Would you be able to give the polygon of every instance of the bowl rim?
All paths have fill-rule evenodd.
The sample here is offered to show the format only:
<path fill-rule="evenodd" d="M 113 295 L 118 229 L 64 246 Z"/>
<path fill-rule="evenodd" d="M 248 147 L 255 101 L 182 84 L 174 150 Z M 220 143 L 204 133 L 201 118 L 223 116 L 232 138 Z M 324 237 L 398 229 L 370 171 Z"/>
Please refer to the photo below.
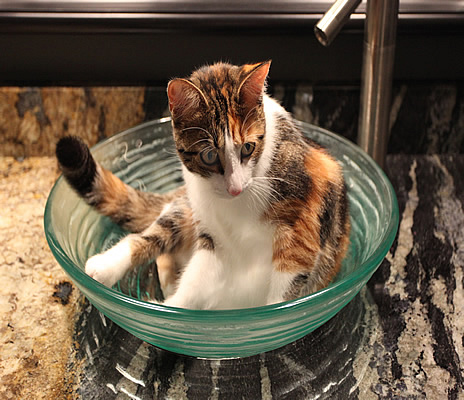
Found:
<path fill-rule="evenodd" d="M 53 254 L 64 270 L 74 279 L 77 286 L 89 288 L 96 286 L 100 295 L 124 307 L 135 306 L 138 312 L 160 317 L 168 315 L 175 319 L 189 319 L 201 317 L 205 320 L 216 320 L 220 315 L 226 318 L 231 322 L 243 320 L 249 316 L 266 318 L 270 313 L 274 318 L 276 312 L 291 309 L 296 311 L 307 306 L 307 305 L 344 292 L 374 273 L 391 247 L 396 236 L 399 224 L 399 212 L 396 194 L 386 174 L 371 157 L 351 141 L 335 133 L 307 122 L 297 121 L 301 128 L 316 130 L 345 146 L 355 147 L 368 165 L 378 173 L 389 194 L 392 203 L 391 217 L 384 231 L 382 242 L 366 260 L 355 270 L 359 273 L 351 273 L 341 279 L 314 293 L 296 299 L 269 305 L 238 309 L 212 310 L 202 310 L 173 307 L 137 299 L 105 286 L 87 275 L 84 270 L 74 266 L 60 247 L 54 232 L 50 227 L 52 200 L 56 191 L 65 181 L 61 174 L 52 187 L 47 200 L 44 215 L 44 227 L 46 239 Z M 114 135 L 99 142 L 91 148 L 92 153 L 107 144 L 117 140 L 122 136 L 127 135 L 136 130 L 171 122 L 171 117 L 165 117 L 144 122 Z"/>

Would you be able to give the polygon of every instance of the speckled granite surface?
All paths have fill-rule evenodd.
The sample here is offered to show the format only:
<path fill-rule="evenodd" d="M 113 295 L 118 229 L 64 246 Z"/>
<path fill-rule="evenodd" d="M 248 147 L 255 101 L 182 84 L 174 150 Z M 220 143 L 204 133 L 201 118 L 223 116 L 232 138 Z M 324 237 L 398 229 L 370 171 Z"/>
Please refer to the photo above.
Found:
<path fill-rule="evenodd" d="M 144 118 L 145 114 L 144 109 L 145 89 L 141 87 L 137 88 L 116 87 L 68 88 L 56 87 L 34 88 L 4 87 L 0 89 L 0 155 L 5 155 L 17 157 L 42 156 L 53 156 L 55 145 L 60 137 L 71 134 L 81 136 L 91 145 L 104 138 L 140 123 Z"/>
<path fill-rule="evenodd" d="M 209 361 L 176 355 L 146 344 L 115 325 L 81 299 L 75 289 L 69 295 L 66 277 L 51 256 L 43 236 L 42 219 L 46 197 L 56 176 L 56 165 L 52 158 L 31 158 L 19 163 L 11 158 L 0 158 L 0 277 L 3 284 L 0 289 L 0 398 L 87 399 L 308 399 L 462 399 L 464 386 L 463 372 L 464 310 L 464 211 L 464 156 L 419 156 L 397 155 L 388 157 L 388 174 L 397 192 L 401 216 L 399 235 L 387 257 L 364 290 L 334 318 L 315 332 L 288 346 L 262 355 L 237 360 Z"/>
<path fill-rule="evenodd" d="M 78 291 L 72 289 L 68 279 L 51 254 L 46 241 L 43 228 L 43 213 L 46 200 L 52 185 L 57 176 L 56 162 L 50 158 L 28 158 L 21 163 L 9 157 L 0 157 L 0 360 L 0 399 L 65 399 L 70 393 L 68 389 L 72 375 L 66 372 L 69 361 L 74 329 Z"/>

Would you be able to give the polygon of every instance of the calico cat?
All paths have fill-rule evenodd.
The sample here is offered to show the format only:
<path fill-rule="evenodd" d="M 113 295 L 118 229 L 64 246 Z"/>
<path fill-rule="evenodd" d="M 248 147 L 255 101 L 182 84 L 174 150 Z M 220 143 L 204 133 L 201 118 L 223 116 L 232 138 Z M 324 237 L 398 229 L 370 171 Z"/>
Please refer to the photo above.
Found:
<path fill-rule="evenodd" d="M 336 275 L 348 248 L 350 227 L 347 193 L 340 165 L 319 145 L 304 137 L 288 113 L 265 92 L 270 62 L 239 66 L 220 63 L 198 69 L 189 78 L 171 80 L 167 88 L 174 140 L 182 166 L 185 185 L 165 195 L 138 191 L 125 184 L 94 161 L 87 146 L 77 137 L 65 137 L 58 142 L 56 153 L 65 178 L 87 203 L 131 233 L 110 249 L 89 259 L 85 267 L 87 274 L 107 286 L 112 286 L 131 268 L 156 258 L 166 305 L 194 309 L 226 309 L 252 307 L 276 303 L 306 295 L 325 287 Z"/>

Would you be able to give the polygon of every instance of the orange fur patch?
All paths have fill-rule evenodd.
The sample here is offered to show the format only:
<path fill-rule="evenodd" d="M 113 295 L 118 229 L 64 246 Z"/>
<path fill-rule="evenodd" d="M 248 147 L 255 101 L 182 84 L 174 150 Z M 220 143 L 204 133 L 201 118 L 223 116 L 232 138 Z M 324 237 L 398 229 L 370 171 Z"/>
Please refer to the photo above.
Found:
<path fill-rule="evenodd" d="M 126 184 L 121 181 L 120 179 L 104 168 L 100 168 L 98 179 L 97 186 L 102 198 L 104 200 L 99 207 L 102 213 L 106 215 L 111 215 L 116 214 L 120 211 L 121 204 L 125 203 L 128 195 L 128 190 Z"/>
<path fill-rule="evenodd" d="M 244 142 L 244 137 L 242 136 L 242 132 L 241 125 L 237 119 L 233 114 L 229 113 L 228 118 L 228 122 L 230 133 L 235 144 L 243 144 Z"/>
<path fill-rule="evenodd" d="M 320 216 L 324 203 L 324 199 L 329 190 L 329 184 L 341 185 L 342 181 L 340 165 L 321 149 L 311 148 L 305 158 L 306 171 L 311 178 L 311 190 L 306 202 L 299 201 L 285 202 L 274 208 L 278 210 L 278 218 L 291 221 L 292 213 L 298 214 L 293 226 L 280 225 L 276 231 L 273 260 L 280 270 L 284 272 L 299 273 L 309 272 L 314 266 L 320 249 Z"/>

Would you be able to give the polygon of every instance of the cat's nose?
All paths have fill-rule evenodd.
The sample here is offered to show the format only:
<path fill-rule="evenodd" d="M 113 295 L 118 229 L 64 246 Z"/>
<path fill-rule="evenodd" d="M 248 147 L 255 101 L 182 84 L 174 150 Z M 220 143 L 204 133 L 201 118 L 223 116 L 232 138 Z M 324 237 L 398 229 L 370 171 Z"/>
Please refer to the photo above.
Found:
<path fill-rule="evenodd" d="M 235 197 L 241 194 L 242 190 L 241 188 L 229 187 L 227 190 L 230 195 Z"/>

